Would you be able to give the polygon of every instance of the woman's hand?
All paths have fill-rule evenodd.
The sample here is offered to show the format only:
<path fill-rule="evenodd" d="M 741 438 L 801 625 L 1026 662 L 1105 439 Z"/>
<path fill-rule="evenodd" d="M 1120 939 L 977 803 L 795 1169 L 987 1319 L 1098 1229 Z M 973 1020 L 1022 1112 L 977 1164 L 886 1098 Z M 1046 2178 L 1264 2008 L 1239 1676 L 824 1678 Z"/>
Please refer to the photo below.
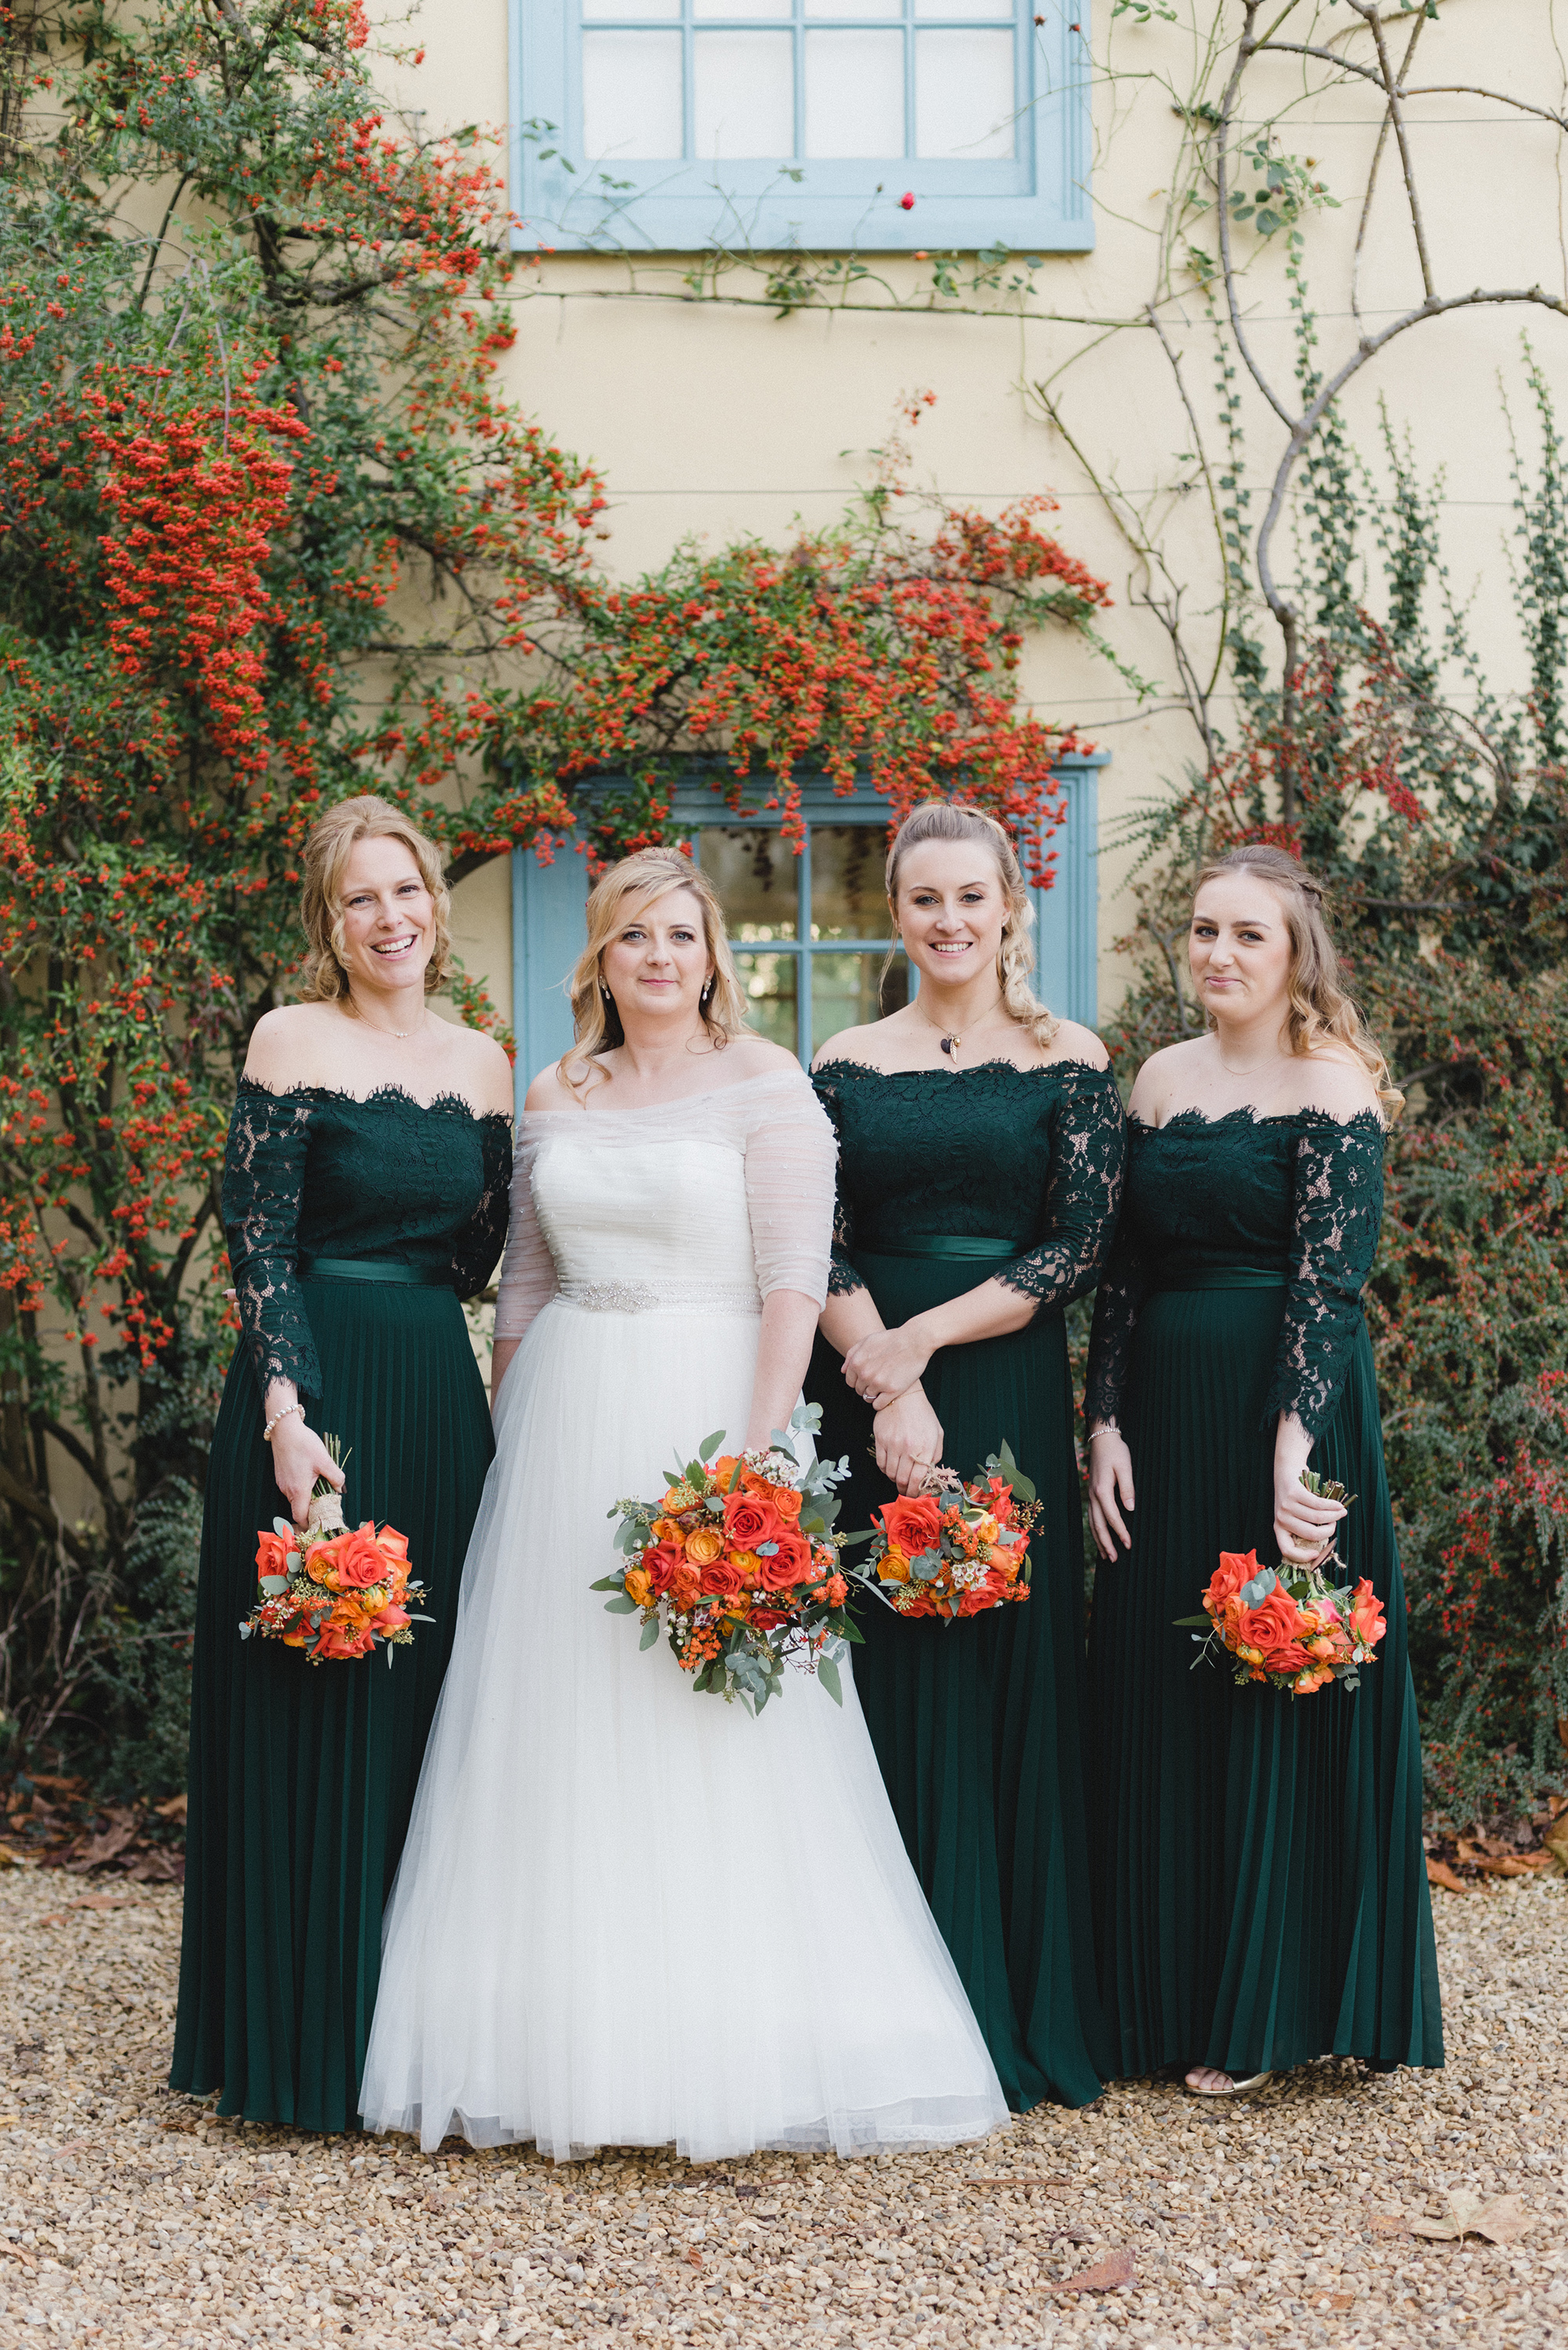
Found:
<path fill-rule="evenodd" d="M 1282 1414 L 1277 1429 L 1274 1461 L 1274 1535 L 1283 1561 L 1299 1565 L 1314 1565 L 1324 1558 L 1334 1544 L 1338 1523 L 1346 1514 L 1345 1503 L 1312 1493 L 1299 1480 L 1311 1456 L 1312 1442 L 1296 1416 Z"/>
<path fill-rule="evenodd" d="M 920 1490 L 930 1469 L 940 1462 L 945 1431 L 919 1381 L 875 1416 L 873 1422 L 877 1466 L 903 1496 Z"/>
<path fill-rule="evenodd" d="M 322 1440 L 296 1412 L 276 1423 L 271 1440 L 275 1482 L 288 1504 L 293 1522 L 298 1528 L 305 1525 L 310 1497 L 317 1482 L 323 1479 L 340 1492 L 345 1482 L 344 1471 L 335 1463 Z"/>
<path fill-rule="evenodd" d="M 923 1344 L 918 1324 L 913 1321 L 892 1330 L 881 1330 L 861 1338 L 848 1349 L 844 1357 L 844 1376 L 854 1390 L 880 1412 L 919 1382 L 929 1359 L 931 1346 Z"/>
<path fill-rule="evenodd" d="M 1130 1451 L 1119 1430 L 1110 1427 L 1091 1431 L 1088 1451 L 1088 1492 L 1091 1526 L 1096 1544 L 1104 1559 L 1114 1562 L 1117 1556 L 1117 1544 L 1130 1550 L 1131 1534 L 1120 1512 L 1133 1513 L 1137 1505 Z"/>

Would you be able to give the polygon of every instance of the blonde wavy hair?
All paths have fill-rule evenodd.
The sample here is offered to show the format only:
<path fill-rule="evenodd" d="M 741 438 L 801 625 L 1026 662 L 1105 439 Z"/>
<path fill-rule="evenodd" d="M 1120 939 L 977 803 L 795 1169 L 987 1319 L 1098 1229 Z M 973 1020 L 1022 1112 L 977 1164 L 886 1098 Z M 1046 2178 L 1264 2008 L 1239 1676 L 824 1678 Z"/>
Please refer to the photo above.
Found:
<path fill-rule="evenodd" d="M 598 1056 L 625 1042 L 619 1014 L 604 983 L 602 956 L 627 922 L 633 901 L 644 910 L 677 889 L 688 889 L 700 902 L 706 951 L 713 969 L 701 1001 L 701 1019 L 716 1051 L 746 1030 L 746 1001 L 727 941 L 722 910 L 711 881 L 693 860 L 678 849 L 650 848 L 621 859 L 603 874 L 587 899 L 587 942 L 566 983 L 574 1022 L 575 1044 L 556 1065 L 559 1076 L 573 1091 L 581 1091 L 597 1076 L 609 1082 L 610 1073 L 598 1065 Z"/>
<path fill-rule="evenodd" d="M 1281 902 L 1290 939 L 1287 1026 L 1292 1054 L 1303 1055 L 1328 1041 L 1345 1046 L 1367 1071 L 1389 1121 L 1398 1118 L 1405 1097 L 1393 1082 L 1384 1053 L 1362 1021 L 1358 1008 L 1341 985 L 1339 959 L 1324 914 L 1324 889 L 1293 854 L 1263 844 L 1245 844 L 1204 866 L 1198 885 L 1244 872 L 1267 884 Z M 1210 1030 L 1216 1025 L 1211 1012 L 1207 1016 Z"/>
<path fill-rule="evenodd" d="M 313 827 L 304 846 L 301 914 L 307 942 L 304 992 L 306 999 L 353 1003 L 346 965 L 342 904 L 344 874 L 352 847 L 367 837 L 399 839 L 410 849 L 433 902 L 434 946 L 423 977 L 426 995 L 437 993 L 452 971 L 451 900 L 439 849 L 402 812 L 376 795 L 364 795 L 341 802 L 323 815 Z"/>
<path fill-rule="evenodd" d="M 1028 982 L 1034 967 L 1029 890 L 1011 839 L 1001 823 L 968 805 L 931 799 L 916 806 L 901 825 L 889 848 L 886 868 L 886 889 L 896 927 L 900 867 L 910 850 L 928 842 L 973 843 L 984 847 L 995 860 L 1008 901 L 998 956 L 998 975 L 1004 1010 L 1044 1049 L 1049 1047 L 1061 1025 L 1056 1016 L 1036 998 Z M 897 941 L 884 964 L 884 980 L 896 951 Z"/>

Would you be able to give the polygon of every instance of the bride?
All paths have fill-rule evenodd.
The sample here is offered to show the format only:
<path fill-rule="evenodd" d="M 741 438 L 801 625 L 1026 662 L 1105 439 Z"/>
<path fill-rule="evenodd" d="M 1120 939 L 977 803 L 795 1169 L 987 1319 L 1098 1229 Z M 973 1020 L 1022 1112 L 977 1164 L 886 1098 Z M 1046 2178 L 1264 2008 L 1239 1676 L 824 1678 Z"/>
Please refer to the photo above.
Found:
<path fill-rule="evenodd" d="M 679 852 L 631 856 L 601 879 L 588 901 L 588 945 L 570 981 L 577 1044 L 526 1097 L 494 1346 L 495 1454 L 466 1559 L 456 1637 L 389 1908 L 361 2104 L 368 2127 L 417 2132 L 427 2150 L 455 2130 L 477 2146 L 531 2140 L 560 2161 L 599 2145 L 670 2145 L 697 2161 L 771 2147 L 860 2151 L 977 2138 L 1006 2121 L 1005 2103 L 979 2029 L 906 1856 L 848 1674 L 841 1711 L 813 1679 L 794 1678 L 761 1717 L 693 1690 L 662 1646 L 646 1655 L 589 1586 L 613 1565 L 608 1515 L 620 1497 L 660 1492 L 664 1467 L 717 1429 L 753 1448 L 789 1422 L 826 1291 L 834 1176 L 832 1134 L 804 1073 L 784 1051 L 743 1031 L 743 1001 L 711 883 Z"/>

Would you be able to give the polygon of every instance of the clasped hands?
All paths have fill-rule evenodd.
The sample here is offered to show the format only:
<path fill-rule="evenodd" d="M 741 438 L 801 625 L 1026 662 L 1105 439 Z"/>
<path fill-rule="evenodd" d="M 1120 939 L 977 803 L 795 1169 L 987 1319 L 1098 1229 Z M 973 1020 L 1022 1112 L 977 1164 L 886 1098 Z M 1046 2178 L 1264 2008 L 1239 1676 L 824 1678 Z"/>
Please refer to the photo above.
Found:
<path fill-rule="evenodd" d="M 857 1341 L 844 1356 L 843 1374 L 855 1391 L 873 1405 L 875 1452 L 878 1470 L 904 1495 L 920 1490 L 931 1468 L 941 1461 L 944 1431 L 919 1383 L 932 1349 L 922 1343 L 919 1330 L 910 1323 L 891 1330 L 878 1330 Z"/>

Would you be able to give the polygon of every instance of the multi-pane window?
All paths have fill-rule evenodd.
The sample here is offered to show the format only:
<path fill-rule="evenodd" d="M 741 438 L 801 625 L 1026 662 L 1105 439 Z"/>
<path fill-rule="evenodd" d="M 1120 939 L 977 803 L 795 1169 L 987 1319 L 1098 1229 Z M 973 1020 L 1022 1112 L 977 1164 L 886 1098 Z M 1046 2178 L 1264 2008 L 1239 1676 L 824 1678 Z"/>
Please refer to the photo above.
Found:
<path fill-rule="evenodd" d="M 607 162 L 681 159 L 697 161 L 940 159 L 958 162 L 1012 159 L 1018 132 L 1015 14 L 1008 0 L 581 0 L 583 145 L 588 158 Z"/>
<path fill-rule="evenodd" d="M 765 251 L 799 244 L 888 250 L 956 245 L 1083 250 L 1092 243 L 1086 182 L 1089 70 L 1085 18 L 1076 0 L 514 0 L 514 200 L 526 223 L 521 243 L 561 248 L 621 244 L 671 251 L 716 243 Z"/>
<path fill-rule="evenodd" d="M 725 909 L 727 932 L 749 1003 L 751 1025 L 809 1061 L 818 1047 L 839 1030 L 872 1021 L 909 1001 L 909 969 L 901 952 L 889 953 L 891 925 L 883 886 L 886 838 L 884 825 L 811 823 L 800 853 L 777 830 L 707 823 L 694 839 L 697 856 Z"/>

